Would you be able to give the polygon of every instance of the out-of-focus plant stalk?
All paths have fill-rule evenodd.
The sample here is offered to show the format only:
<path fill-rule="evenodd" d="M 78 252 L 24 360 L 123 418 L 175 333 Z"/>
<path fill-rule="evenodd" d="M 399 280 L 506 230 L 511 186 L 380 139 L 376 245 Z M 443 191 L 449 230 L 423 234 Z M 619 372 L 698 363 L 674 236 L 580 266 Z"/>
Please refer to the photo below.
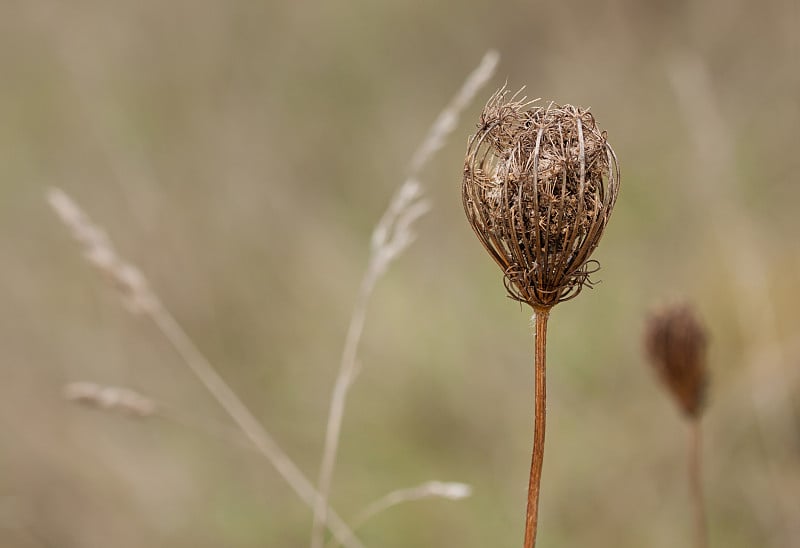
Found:
<path fill-rule="evenodd" d="M 442 147 L 446 138 L 455 128 L 460 114 L 469 104 L 477 93 L 492 76 L 499 60 L 499 55 L 491 50 L 484 55 L 480 64 L 468 77 L 457 94 L 437 118 L 412 158 L 408 177 L 395 194 L 389 206 L 373 231 L 370 259 L 362 281 L 350 321 L 330 403 L 318 483 L 319 497 L 314 507 L 311 541 L 311 548 L 322 548 L 330 494 L 348 392 L 359 372 L 357 353 L 365 323 L 367 307 L 377 280 L 387 271 L 389 265 L 413 242 L 414 235 L 411 229 L 413 222 L 429 209 L 429 203 L 422 198 L 422 190 L 418 178 L 420 172 L 436 151 Z"/>

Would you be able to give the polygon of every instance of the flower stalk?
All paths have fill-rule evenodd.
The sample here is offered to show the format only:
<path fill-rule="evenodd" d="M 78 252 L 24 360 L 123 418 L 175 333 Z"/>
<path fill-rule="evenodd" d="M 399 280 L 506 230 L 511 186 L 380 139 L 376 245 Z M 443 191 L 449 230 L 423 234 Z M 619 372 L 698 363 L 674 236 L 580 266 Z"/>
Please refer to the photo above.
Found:
<path fill-rule="evenodd" d="M 534 548 L 538 524 L 539 495 L 543 464 L 546 416 L 546 330 L 551 307 L 577 296 L 584 286 L 592 286 L 590 275 L 598 269 L 597 262 L 590 259 L 600 240 L 617 198 L 620 176 L 616 156 L 588 109 L 552 103 L 543 106 L 502 88 L 489 99 L 481 114 L 476 133 L 470 138 L 464 166 L 462 201 L 467 218 L 480 242 L 503 272 L 503 280 L 509 297 L 529 305 L 534 311 L 535 337 L 534 438 L 529 482 L 524 543 L 525 548 Z"/>
<path fill-rule="evenodd" d="M 540 485 L 543 465 L 546 422 L 546 334 L 549 315 L 549 309 L 539 309 L 534 313 L 535 335 L 535 342 L 534 365 L 535 372 L 534 411 L 534 436 L 528 492 L 524 544 L 524 548 L 533 548 L 535 544 L 538 521 L 538 514 Z"/>
<path fill-rule="evenodd" d="M 702 484 L 702 416 L 705 409 L 708 375 L 706 360 L 708 337 L 705 327 L 688 304 L 675 304 L 653 313 L 648 318 L 645 335 L 645 344 L 648 357 L 662 384 L 668 391 L 688 422 L 689 440 L 687 447 L 688 461 L 688 479 L 693 515 L 696 548 L 706 548 L 708 544 L 707 523 Z"/>
<path fill-rule="evenodd" d="M 693 508 L 695 535 L 695 546 L 698 548 L 707 548 L 708 542 L 707 521 L 704 502 L 702 475 L 702 438 L 701 419 L 698 417 L 691 421 L 690 428 L 689 455 L 688 471 Z"/>

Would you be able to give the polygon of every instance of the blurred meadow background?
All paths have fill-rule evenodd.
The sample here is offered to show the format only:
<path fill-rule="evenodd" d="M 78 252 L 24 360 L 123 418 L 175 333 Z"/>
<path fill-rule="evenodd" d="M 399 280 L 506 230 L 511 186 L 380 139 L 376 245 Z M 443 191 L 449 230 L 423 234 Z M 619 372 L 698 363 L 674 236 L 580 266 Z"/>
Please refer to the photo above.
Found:
<path fill-rule="evenodd" d="M 516 546 L 522 539 L 532 428 L 532 342 L 529 311 L 505 297 L 500 271 L 484 253 L 463 216 L 460 188 L 464 149 L 485 99 L 507 80 L 511 89 L 526 85 L 528 96 L 590 106 L 620 158 L 623 190 L 598 252 L 600 285 L 552 311 L 548 346 L 548 423 L 539 532 L 540 547 L 670 548 L 690 545 L 692 536 L 685 468 L 686 425 L 642 358 L 643 319 L 653 307 L 682 297 L 694 303 L 711 331 L 709 408 L 705 420 L 705 480 L 712 547 L 800 547 L 800 254 L 799 233 L 800 9 L 796 0 L 492 2 L 330 2 L 7 0 L 0 4 L 0 341 L 0 545 L 7 548 L 300 547 L 308 545 L 312 512 L 258 454 L 204 432 L 231 423 L 150 322 L 126 312 L 113 288 L 82 259 L 80 249 L 47 206 L 44 193 L 53 185 L 66 190 L 109 235 L 122 255 L 142 270 L 179 323 L 303 472 L 316 482 L 330 398 L 347 327 L 368 257 L 370 232 L 408 172 L 410 157 L 437 116 L 489 48 L 501 54 L 496 75 L 465 113 L 450 139 L 419 177 L 433 209 L 416 224 L 417 239 L 379 282 L 369 306 L 358 361 L 363 369 L 348 399 L 330 503 L 346 520 L 389 491 L 434 479 L 469 483 L 475 492 L 462 502 L 432 499 L 397 506 L 364 525 L 358 535 L 369 548 Z M 77 379 L 133 388 L 175 409 L 194 427 L 156 419 L 134 420 L 77 406 L 61 398 L 62 385 Z"/>

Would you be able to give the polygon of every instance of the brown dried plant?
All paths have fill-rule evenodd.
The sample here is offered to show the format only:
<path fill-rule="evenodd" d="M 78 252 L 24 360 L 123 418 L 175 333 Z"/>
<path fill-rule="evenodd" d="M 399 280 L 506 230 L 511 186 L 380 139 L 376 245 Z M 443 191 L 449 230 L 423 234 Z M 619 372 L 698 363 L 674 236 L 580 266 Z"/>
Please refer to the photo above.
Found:
<path fill-rule="evenodd" d="M 707 346 L 707 332 L 690 306 L 686 304 L 677 304 L 662 309 L 654 313 L 648 318 L 645 335 L 645 343 L 647 354 L 660 380 L 669 391 L 684 414 L 693 419 L 700 416 L 704 407 L 707 382 L 706 352 Z"/>
<path fill-rule="evenodd" d="M 546 385 L 545 381 L 546 331 L 550 308 L 576 296 L 586 284 L 592 286 L 589 277 L 599 266 L 589 258 L 597 246 L 613 209 L 619 190 L 620 175 L 616 156 L 588 109 L 551 103 L 545 106 L 510 93 L 504 86 L 492 96 L 481 113 L 477 133 L 470 138 L 464 166 L 462 197 L 466 215 L 479 240 L 504 273 L 504 283 L 510 297 L 532 306 L 535 318 L 535 417 L 533 450 L 526 516 L 525 548 L 535 546 L 540 484 L 544 449 Z"/>
<path fill-rule="evenodd" d="M 695 547 L 705 548 L 708 544 L 705 511 L 703 502 L 701 453 L 702 447 L 701 419 L 705 406 L 708 377 L 706 358 L 708 338 L 706 329 L 689 304 L 675 304 L 652 313 L 648 319 L 645 330 L 645 346 L 649 359 L 662 383 L 667 389 L 690 424 L 690 439 L 688 449 L 688 475 L 694 510 L 695 532 Z"/>
<path fill-rule="evenodd" d="M 506 286 L 512 298 L 527 303 L 535 309 L 547 309 L 578 294 L 583 286 L 590 283 L 589 276 L 595 269 L 589 258 L 598 244 L 616 201 L 619 187 L 619 172 L 616 156 L 588 110 L 568 105 L 535 106 L 535 102 L 510 96 L 505 88 L 492 95 L 481 115 L 477 133 L 470 140 L 465 163 L 462 193 L 466 214 L 480 241 L 504 272 Z"/>

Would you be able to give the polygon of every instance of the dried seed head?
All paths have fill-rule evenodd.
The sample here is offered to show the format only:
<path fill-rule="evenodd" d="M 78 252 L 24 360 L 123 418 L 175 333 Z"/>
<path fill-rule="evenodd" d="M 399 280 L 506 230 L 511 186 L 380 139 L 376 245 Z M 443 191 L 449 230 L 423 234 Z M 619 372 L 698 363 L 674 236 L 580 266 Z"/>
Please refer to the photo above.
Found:
<path fill-rule="evenodd" d="M 660 379 L 670 392 L 684 413 L 693 418 L 700 416 L 704 406 L 707 383 L 706 353 L 707 347 L 707 332 L 691 307 L 685 304 L 667 307 L 652 314 L 648 319 L 645 332 L 645 345 L 648 356 Z"/>
<path fill-rule="evenodd" d="M 547 309 L 578 294 L 584 285 L 590 285 L 589 275 L 598 269 L 596 261 L 590 261 L 590 256 L 598 244 L 617 198 L 620 178 L 616 156 L 588 110 L 568 105 L 539 106 L 502 88 L 492 96 L 481 114 L 477 133 L 470 139 L 465 161 L 462 195 L 466 215 L 480 241 L 504 272 L 504 281 L 510 296 L 537 309 Z"/>
<path fill-rule="evenodd" d="M 73 382 L 62 388 L 65 399 L 83 404 L 95 408 L 120 412 L 132 416 L 142 418 L 152 416 L 158 411 L 156 403 L 152 400 L 141 394 L 132 390 L 120 387 L 105 386 L 90 382 Z"/>

